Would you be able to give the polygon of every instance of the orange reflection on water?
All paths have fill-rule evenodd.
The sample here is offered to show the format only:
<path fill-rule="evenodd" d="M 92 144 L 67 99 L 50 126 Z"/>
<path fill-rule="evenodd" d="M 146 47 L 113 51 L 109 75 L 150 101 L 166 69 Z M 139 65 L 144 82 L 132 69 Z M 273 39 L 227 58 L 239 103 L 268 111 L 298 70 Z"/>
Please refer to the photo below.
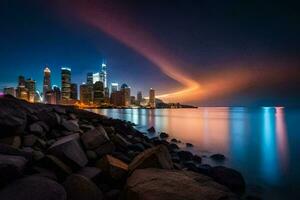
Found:
<path fill-rule="evenodd" d="M 284 108 L 278 107 L 276 107 L 276 127 L 277 145 L 277 150 L 279 154 L 280 161 L 280 165 L 281 167 L 284 171 L 287 170 L 289 159 L 288 154 L 289 156 L 288 147 L 288 143 L 286 127 L 285 120 L 284 112 Z"/>

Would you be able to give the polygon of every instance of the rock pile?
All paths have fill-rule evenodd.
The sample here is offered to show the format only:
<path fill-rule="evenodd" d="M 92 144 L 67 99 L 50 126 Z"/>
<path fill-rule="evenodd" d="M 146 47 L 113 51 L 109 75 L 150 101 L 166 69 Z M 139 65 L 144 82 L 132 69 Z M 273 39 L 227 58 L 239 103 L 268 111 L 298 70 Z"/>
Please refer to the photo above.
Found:
<path fill-rule="evenodd" d="M 224 199 L 239 199 L 245 188 L 244 178 L 237 171 L 223 167 L 213 167 L 201 164 L 201 157 L 196 156 L 189 152 L 180 150 L 176 144 L 166 141 L 167 134 L 163 133 L 160 138 L 154 138 L 150 139 L 134 128 L 132 123 L 106 117 L 72 107 L 68 107 L 38 104 L 31 104 L 8 96 L 0 98 L 0 200 L 7 200 L 49 200 L 69 200 L 134 199 L 138 200 L 147 199 L 155 199 L 159 200 L 168 199 L 207 199 L 211 200 Z"/>

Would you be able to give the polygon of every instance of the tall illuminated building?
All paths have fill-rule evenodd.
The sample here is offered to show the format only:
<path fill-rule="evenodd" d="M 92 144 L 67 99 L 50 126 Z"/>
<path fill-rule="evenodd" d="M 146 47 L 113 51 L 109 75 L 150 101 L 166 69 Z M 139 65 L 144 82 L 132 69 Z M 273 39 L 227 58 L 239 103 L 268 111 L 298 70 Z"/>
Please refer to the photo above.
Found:
<path fill-rule="evenodd" d="M 139 105 L 140 105 L 143 100 L 142 93 L 143 92 L 139 91 L 137 93 L 137 102 L 136 100 L 138 106 Z"/>
<path fill-rule="evenodd" d="M 129 86 L 125 83 L 121 85 L 122 99 L 123 97 L 122 101 L 122 103 L 123 101 L 122 106 L 130 106 L 131 102 L 131 94 L 130 96 L 131 91 Z"/>
<path fill-rule="evenodd" d="M 55 85 L 54 84 L 52 90 L 53 90 L 56 101 L 56 104 L 59 104 L 61 99 L 61 91 L 59 87 Z"/>
<path fill-rule="evenodd" d="M 46 96 L 46 93 L 51 90 L 51 72 L 49 68 L 47 66 L 44 70 L 44 74 L 43 87 L 43 96 L 45 101 L 46 97 L 45 99 Z"/>
<path fill-rule="evenodd" d="M 94 84 L 99 81 L 101 81 L 102 82 L 100 78 L 100 74 L 98 71 L 97 73 L 93 73 L 93 84 Z"/>
<path fill-rule="evenodd" d="M 156 104 L 155 106 L 155 90 L 151 88 L 149 91 L 149 105 L 151 108 L 155 108 Z"/>
<path fill-rule="evenodd" d="M 93 103 L 97 105 L 100 105 L 104 100 L 104 90 L 103 83 L 101 81 L 97 81 L 93 86 Z"/>
<path fill-rule="evenodd" d="M 109 87 L 107 85 L 107 66 L 105 62 L 103 60 L 101 67 L 102 67 L 100 75 L 101 80 L 103 83 L 104 88 L 105 88 Z"/>
<path fill-rule="evenodd" d="M 77 84 L 73 83 L 71 85 L 71 93 L 70 98 L 74 100 L 77 100 L 78 98 L 78 89 Z"/>
<path fill-rule="evenodd" d="M 118 91 L 118 83 L 111 83 L 111 93 Z"/>
<path fill-rule="evenodd" d="M 93 83 L 93 74 L 94 73 L 90 72 L 88 73 L 87 74 L 87 80 L 86 84 L 88 85 L 92 85 Z"/>
<path fill-rule="evenodd" d="M 25 88 L 25 77 L 21 75 L 18 77 L 18 86 L 24 86 Z"/>
<path fill-rule="evenodd" d="M 71 69 L 69 68 L 64 67 L 62 68 L 61 69 L 61 96 L 62 100 L 69 100 L 71 97 Z"/>
<path fill-rule="evenodd" d="M 28 101 L 33 103 L 34 101 L 35 103 L 35 99 L 36 85 L 35 87 L 36 83 L 33 79 L 29 78 L 31 79 L 27 79 L 25 82 L 25 86 L 28 91 Z"/>
<path fill-rule="evenodd" d="M 81 85 L 80 86 L 80 101 L 85 104 L 88 105 L 92 104 L 93 102 L 93 85 L 89 84 L 83 84 Z"/>

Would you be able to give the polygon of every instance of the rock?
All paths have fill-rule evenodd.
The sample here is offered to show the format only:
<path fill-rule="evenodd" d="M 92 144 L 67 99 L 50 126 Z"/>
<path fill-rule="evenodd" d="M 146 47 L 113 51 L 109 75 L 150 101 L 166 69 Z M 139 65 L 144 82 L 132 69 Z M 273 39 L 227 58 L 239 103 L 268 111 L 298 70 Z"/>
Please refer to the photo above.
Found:
<path fill-rule="evenodd" d="M 78 174 L 87 178 L 91 180 L 95 179 L 96 177 L 100 175 L 101 171 L 99 168 L 95 167 L 85 167 L 81 169 L 75 174 Z"/>
<path fill-rule="evenodd" d="M 121 191 L 117 189 L 111 189 L 113 190 L 109 190 L 109 191 L 105 193 L 105 196 L 107 200 L 118 200 L 120 195 Z"/>
<path fill-rule="evenodd" d="M 69 176 L 63 184 L 67 194 L 68 200 L 100 200 L 104 199 L 104 196 L 100 189 L 91 181 L 87 178 L 83 176 L 75 174 L 74 174 L 70 176 Z"/>
<path fill-rule="evenodd" d="M 79 127 L 78 123 L 74 120 L 68 120 L 62 119 L 62 123 L 61 125 L 67 130 L 73 132 L 79 131 Z"/>
<path fill-rule="evenodd" d="M 6 155 L 0 154 L 0 186 L 2 186 L 19 177 L 22 175 L 27 163 L 27 160 L 23 157 L 22 156 Z"/>
<path fill-rule="evenodd" d="M 112 142 L 108 142 L 108 143 L 102 145 L 98 148 L 94 150 L 97 154 L 100 158 L 101 157 L 107 154 L 113 154 L 111 153 L 115 150 L 115 146 Z"/>
<path fill-rule="evenodd" d="M 49 132 L 50 130 L 49 126 L 45 123 L 47 122 L 42 121 L 38 121 L 40 122 L 37 122 L 43 129 L 45 132 Z"/>
<path fill-rule="evenodd" d="M 96 152 L 91 150 L 87 150 L 89 151 L 86 151 L 86 155 L 89 160 L 96 160 L 98 157 Z"/>
<path fill-rule="evenodd" d="M 45 136 L 45 132 L 44 132 L 42 127 L 41 126 L 38 122 L 34 123 L 29 126 L 29 131 L 34 134 L 37 134 L 39 136 L 43 136 L 41 137 Z"/>
<path fill-rule="evenodd" d="M 190 143 L 186 143 L 186 147 L 193 147 L 194 145 Z"/>
<path fill-rule="evenodd" d="M 178 142 L 177 139 L 173 138 L 172 140 L 171 138 L 171 142 L 177 143 Z"/>
<path fill-rule="evenodd" d="M 37 141 L 37 137 L 35 135 L 31 134 L 29 135 L 25 135 L 23 138 L 23 146 L 28 147 L 32 147 L 35 143 Z"/>
<path fill-rule="evenodd" d="M 19 136 L 14 136 L 10 137 L 2 138 L 0 140 L 0 143 L 3 143 L 9 145 L 14 148 L 20 148 L 22 141 L 21 142 L 21 137 Z"/>
<path fill-rule="evenodd" d="M 193 154 L 191 152 L 187 151 L 180 151 L 177 153 L 180 159 L 180 160 L 185 161 L 189 161 L 193 159 Z"/>
<path fill-rule="evenodd" d="M 183 163 L 184 167 L 191 171 L 198 172 L 198 169 L 193 161 L 187 161 Z"/>
<path fill-rule="evenodd" d="M 87 163 L 88 161 L 86 156 L 79 143 L 79 136 L 78 134 L 75 134 L 61 138 L 52 145 L 48 150 L 49 153 L 56 156 L 68 165 L 75 169 L 78 167 L 84 167 Z"/>
<path fill-rule="evenodd" d="M 179 145 L 172 143 L 168 145 L 168 148 L 172 151 L 180 148 L 177 146 Z"/>
<path fill-rule="evenodd" d="M 45 156 L 43 152 L 42 151 L 38 151 L 34 150 L 33 153 L 33 159 L 37 161 L 41 159 Z"/>
<path fill-rule="evenodd" d="M 215 181 L 230 188 L 233 192 L 240 194 L 244 193 L 245 189 L 245 182 L 243 176 L 237 171 L 233 169 L 227 168 L 222 166 L 218 166 L 212 168 L 211 176 L 213 177 Z"/>
<path fill-rule="evenodd" d="M 128 148 L 129 150 L 138 151 L 140 152 L 145 150 L 145 148 L 143 144 L 141 143 L 134 143 L 136 144 L 129 145 Z"/>
<path fill-rule="evenodd" d="M 173 161 L 172 163 L 171 157 L 167 149 L 164 145 L 160 145 L 146 150 L 136 156 L 130 164 L 129 167 L 130 172 L 131 172 L 136 169 L 151 168 L 171 169 L 173 169 Z"/>
<path fill-rule="evenodd" d="M 131 160 L 127 155 L 124 154 L 126 153 L 118 152 L 114 152 L 113 151 L 112 156 L 119 159 L 127 164 L 128 164 L 132 161 Z"/>
<path fill-rule="evenodd" d="M 62 161 L 58 158 L 52 155 L 46 155 L 42 160 L 40 164 L 44 168 L 51 170 L 52 170 L 55 172 L 59 179 L 63 179 L 67 176 L 71 174 L 73 170 L 72 169 L 72 168 L 67 165 Z"/>
<path fill-rule="evenodd" d="M 153 126 L 148 129 L 146 130 L 150 133 L 155 133 L 156 132 L 154 127 Z"/>
<path fill-rule="evenodd" d="M 225 160 L 225 156 L 221 154 L 214 154 L 210 156 L 210 158 L 216 161 L 224 161 Z"/>
<path fill-rule="evenodd" d="M 69 115 L 70 119 L 75 120 L 77 119 L 77 116 L 73 113 L 69 113 Z"/>
<path fill-rule="evenodd" d="M 133 144 L 130 142 L 124 137 L 119 134 L 116 134 L 113 138 L 114 143 L 115 143 L 126 149 L 129 148 L 127 147 Z"/>
<path fill-rule="evenodd" d="M 49 112 L 41 111 L 36 114 L 36 115 L 39 119 L 39 120 L 44 122 L 48 125 L 46 126 L 53 127 L 57 127 L 61 122 L 61 117 L 54 112 Z"/>
<path fill-rule="evenodd" d="M 95 149 L 99 147 L 103 144 L 108 142 L 109 140 L 109 139 L 104 129 L 103 130 L 102 132 L 98 131 L 100 129 L 93 129 L 91 130 L 90 130 L 81 135 L 81 139 L 85 147 L 90 150 Z"/>
<path fill-rule="evenodd" d="M 54 181 L 44 177 L 40 176 L 30 176 L 22 179 L 20 179 L 16 181 L 4 188 L 0 191 L 0 199 L 3 200 L 66 200 L 66 193 L 63 187 Z"/>
<path fill-rule="evenodd" d="M 106 155 L 100 160 L 96 163 L 96 166 L 112 178 L 117 180 L 121 179 L 125 177 L 128 171 L 128 165 L 122 161 L 109 155 Z"/>
<path fill-rule="evenodd" d="M 168 138 L 169 136 L 167 133 L 163 132 L 160 133 L 160 138 Z"/>
<path fill-rule="evenodd" d="M 81 124 L 80 126 L 80 130 L 81 128 L 84 132 L 95 129 L 96 128 L 92 125 L 86 124 Z"/>
<path fill-rule="evenodd" d="M 32 154 L 25 151 L 23 151 L 19 149 L 14 148 L 11 146 L 4 144 L 0 144 L 0 154 L 13 155 L 17 156 L 21 156 L 28 160 L 29 161 L 33 160 L 32 159 Z"/>
<path fill-rule="evenodd" d="M 33 172 L 35 172 L 37 173 L 33 175 L 35 176 L 40 176 L 48 178 L 55 181 L 58 181 L 56 174 L 52 171 L 41 167 L 35 166 L 31 169 L 35 171 Z"/>
<path fill-rule="evenodd" d="M 0 137 L 10 136 L 15 135 L 19 135 L 23 133 L 27 123 L 27 119 L 26 115 L 23 111 L 17 110 L 7 106 L 1 106 L 0 119 L 1 136 Z"/>
<path fill-rule="evenodd" d="M 199 173 L 204 174 L 210 176 L 211 176 L 212 168 L 210 165 L 206 164 L 202 164 L 197 166 L 198 170 Z"/>
<path fill-rule="evenodd" d="M 200 156 L 196 155 L 193 156 L 193 161 L 195 161 L 197 163 L 201 163 L 202 162 L 202 158 Z"/>
<path fill-rule="evenodd" d="M 141 169 L 134 171 L 132 175 L 128 178 L 124 193 L 125 199 L 136 200 L 147 200 L 151 199 L 160 200 L 181 200 L 185 199 L 192 200 L 198 200 L 202 199 L 213 200 L 228 199 L 232 196 L 234 196 L 227 188 L 214 182 L 211 178 L 203 175 L 191 172 L 187 172 L 176 170 L 169 170 L 149 168 L 150 169 Z"/>

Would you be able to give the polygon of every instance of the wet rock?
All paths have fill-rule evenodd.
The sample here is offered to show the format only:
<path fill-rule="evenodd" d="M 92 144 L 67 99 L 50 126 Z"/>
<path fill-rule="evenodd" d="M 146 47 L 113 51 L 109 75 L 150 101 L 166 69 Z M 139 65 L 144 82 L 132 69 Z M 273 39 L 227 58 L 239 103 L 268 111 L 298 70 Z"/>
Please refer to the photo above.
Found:
<path fill-rule="evenodd" d="M 170 155 L 167 149 L 164 145 L 160 145 L 146 150 L 136 156 L 130 164 L 129 166 L 129 170 L 132 171 L 136 169 L 151 168 L 172 169 L 173 169 L 173 163 Z"/>
<path fill-rule="evenodd" d="M 173 138 L 172 140 L 171 138 L 171 142 L 177 143 L 178 142 L 177 139 Z"/>
<path fill-rule="evenodd" d="M 90 149 L 95 149 L 99 147 L 103 144 L 108 142 L 109 140 L 109 139 L 104 129 L 100 133 L 99 129 L 94 129 L 90 130 L 81 135 L 81 139 L 83 143 L 86 148 L 87 149 L 92 150 Z"/>
<path fill-rule="evenodd" d="M 100 200 L 104 199 L 104 197 L 100 189 L 91 181 L 87 178 L 83 176 L 75 174 L 69 176 L 63 184 L 64 187 L 67 193 L 67 195 L 68 199 L 73 200 Z"/>
<path fill-rule="evenodd" d="M 186 147 L 194 147 L 194 145 L 190 143 L 186 143 Z"/>
<path fill-rule="evenodd" d="M 199 173 L 204 174 L 210 176 L 211 176 L 212 168 L 210 165 L 204 164 L 199 165 L 197 166 L 198 170 Z"/>
<path fill-rule="evenodd" d="M 109 190 L 109 191 L 105 193 L 105 196 L 107 200 L 118 200 L 120 195 L 121 191 L 117 189 L 111 189 L 113 190 Z"/>
<path fill-rule="evenodd" d="M 160 133 L 160 138 L 164 138 L 162 139 L 167 138 L 170 136 L 166 133 L 164 132 L 163 132 Z"/>
<path fill-rule="evenodd" d="M 125 177 L 128 171 L 128 165 L 122 161 L 109 155 L 106 155 L 100 160 L 96 163 L 96 166 L 113 179 L 117 180 L 122 179 Z"/>
<path fill-rule="evenodd" d="M 19 177 L 22 175 L 27 163 L 27 160 L 23 157 L 22 156 L 6 155 L 0 154 L 0 186 L 2 186 Z"/>
<path fill-rule="evenodd" d="M 1 190 L 0 191 L 0 199 L 3 200 L 66 200 L 66 193 L 63 187 L 54 181 L 44 177 L 40 176 L 30 176 L 25 178 L 16 181 Z"/>
<path fill-rule="evenodd" d="M 154 127 L 153 126 L 148 129 L 146 130 L 150 133 L 155 133 L 156 132 Z"/>
<path fill-rule="evenodd" d="M 245 189 L 245 182 L 243 176 L 237 171 L 233 169 L 224 167 L 223 166 L 219 166 L 217 167 L 213 167 L 212 170 L 211 175 L 214 179 L 217 182 L 228 187 L 229 188 L 234 192 L 240 194 L 244 193 Z"/>
<path fill-rule="evenodd" d="M 210 158 L 216 161 L 224 161 L 225 160 L 225 156 L 221 154 L 214 154 L 210 156 Z"/>
<path fill-rule="evenodd" d="M 168 145 L 168 147 L 171 151 L 179 149 L 178 145 L 173 143 L 172 143 Z"/>
<path fill-rule="evenodd" d="M 29 130 L 30 132 L 39 136 L 45 136 L 45 132 L 44 132 L 42 127 L 41 126 L 37 121 L 36 123 L 32 124 L 29 126 Z"/>
<path fill-rule="evenodd" d="M 56 156 L 57 157 L 70 166 L 74 169 L 76 169 L 76 167 L 84 167 L 87 163 L 88 162 L 87 158 L 80 145 L 79 140 L 79 136 L 78 134 L 75 134 L 61 138 L 52 145 L 48 150 L 49 153 Z"/>
<path fill-rule="evenodd" d="M 132 175 L 128 178 L 126 187 L 124 193 L 125 199 L 136 200 L 145 200 L 149 199 L 162 200 L 178 200 L 185 199 L 194 200 L 205 199 L 214 200 L 227 199 L 234 195 L 225 187 L 216 183 L 209 177 L 191 172 L 187 172 L 176 170 L 171 170 L 155 169 L 141 169 L 134 171 Z"/>
<path fill-rule="evenodd" d="M 79 127 L 78 123 L 74 120 L 67 120 L 63 119 L 62 122 L 61 126 L 62 125 L 66 130 L 73 132 L 79 131 Z"/>
<path fill-rule="evenodd" d="M 193 161 L 197 163 L 201 163 L 202 162 L 202 158 L 200 156 L 196 155 L 193 156 Z"/>
<path fill-rule="evenodd" d="M 37 141 L 37 137 L 35 135 L 31 134 L 29 135 L 25 135 L 23 138 L 23 146 L 28 147 L 32 147 L 35 143 Z"/>
<path fill-rule="evenodd" d="M 95 167 L 85 167 L 81 169 L 75 174 L 78 174 L 87 178 L 91 180 L 93 180 L 98 176 L 100 175 L 101 171 L 99 168 Z"/>
<path fill-rule="evenodd" d="M 180 151 L 176 154 L 179 156 L 180 160 L 185 161 L 189 161 L 193 159 L 193 154 L 191 152 L 187 151 Z"/>
<path fill-rule="evenodd" d="M 112 153 L 115 149 L 115 145 L 111 142 L 107 142 L 109 143 L 106 143 L 102 145 L 96 149 L 94 150 L 99 157 L 101 157 L 107 154 L 112 154 Z"/>
<path fill-rule="evenodd" d="M 22 141 L 21 142 L 21 137 L 19 136 L 14 136 L 10 137 L 2 138 L 0 140 L 0 143 L 3 143 L 9 145 L 14 148 L 20 148 Z"/>
<path fill-rule="evenodd" d="M 116 134 L 113 138 L 114 143 L 116 143 L 116 144 L 121 146 L 122 147 L 126 149 L 128 148 L 128 146 L 132 145 L 132 143 L 128 141 L 125 137 L 119 134 Z"/>

